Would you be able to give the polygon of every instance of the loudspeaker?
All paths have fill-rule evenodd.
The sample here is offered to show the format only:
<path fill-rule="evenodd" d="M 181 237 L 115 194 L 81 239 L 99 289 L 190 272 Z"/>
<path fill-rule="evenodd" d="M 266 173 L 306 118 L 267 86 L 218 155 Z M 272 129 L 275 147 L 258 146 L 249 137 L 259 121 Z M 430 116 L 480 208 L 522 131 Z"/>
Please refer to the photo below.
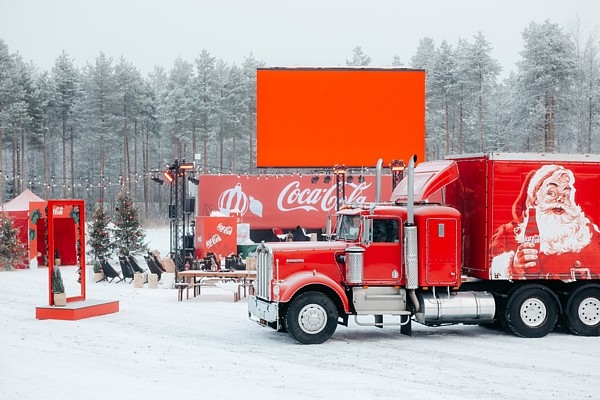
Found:
<path fill-rule="evenodd" d="M 184 236 L 184 249 L 194 249 L 194 236 L 192 235 L 188 235 Z"/>
<path fill-rule="evenodd" d="M 189 213 L 194 213 L 195 209 L 195 198 L 186 198 L 184 204 L 184 212 Z"/>
<path fill-rule="evenodd" d="M 176 205 L 172 204 L 170 204 L 169 207 L 169 218 L 173 219 L 177 218 L 177 214 Z"/>

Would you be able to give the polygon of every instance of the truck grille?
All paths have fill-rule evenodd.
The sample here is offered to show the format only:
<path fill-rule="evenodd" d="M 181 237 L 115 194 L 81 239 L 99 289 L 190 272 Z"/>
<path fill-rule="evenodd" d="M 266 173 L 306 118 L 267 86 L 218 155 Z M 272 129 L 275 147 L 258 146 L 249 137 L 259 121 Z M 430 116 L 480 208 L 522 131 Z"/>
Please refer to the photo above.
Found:
<path fill-rule="evenodd" d="M 256 297 L 266 300 L 271 300 L 270 283 L 273 277 L 273 252 L 267 247 L 263 245 L 257 249 L 257 263 L 256 267 L 257 271 L 257 277 L 255 283 L 255 293 Z"/>

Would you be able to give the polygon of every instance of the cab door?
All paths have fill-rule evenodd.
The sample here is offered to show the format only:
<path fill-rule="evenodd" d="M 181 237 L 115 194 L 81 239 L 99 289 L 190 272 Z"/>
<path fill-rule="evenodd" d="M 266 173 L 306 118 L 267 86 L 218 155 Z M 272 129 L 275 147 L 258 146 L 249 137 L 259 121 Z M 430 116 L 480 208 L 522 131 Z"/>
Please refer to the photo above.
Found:
<path fill-rule="evenodd" d="M 363 285 L 367 286 L 372 285 L 399 285 L 403 275 L 402 270 L 402 255 L 401 246 L 402 228 L 403 224 L 399 218 L 385 217 L 373 218 L 372 233 L 372 240 L 369 245 L 365 248 L 364 256 L 363 279 Z"/>

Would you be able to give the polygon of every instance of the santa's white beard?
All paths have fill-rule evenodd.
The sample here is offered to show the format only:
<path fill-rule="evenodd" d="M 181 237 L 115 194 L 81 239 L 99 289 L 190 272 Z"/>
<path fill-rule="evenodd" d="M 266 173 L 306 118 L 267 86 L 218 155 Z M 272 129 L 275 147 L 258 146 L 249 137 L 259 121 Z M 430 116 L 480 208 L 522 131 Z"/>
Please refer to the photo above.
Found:
<path fill-rule="evenodd" d="M 547 254 L 559 254 L 567 252 L 578 252 L 590 243 L 592 234 L 587 224 L 590 222 L 586 217 L 579 206 L 549 205 L 543 208 L 540 208 L 537 214 L 537 221 L 540 237 L 540 252 Z M 560 207 L 565 211 L 561 214 L 556 214 L 551 211 L 556 207 Z"/>

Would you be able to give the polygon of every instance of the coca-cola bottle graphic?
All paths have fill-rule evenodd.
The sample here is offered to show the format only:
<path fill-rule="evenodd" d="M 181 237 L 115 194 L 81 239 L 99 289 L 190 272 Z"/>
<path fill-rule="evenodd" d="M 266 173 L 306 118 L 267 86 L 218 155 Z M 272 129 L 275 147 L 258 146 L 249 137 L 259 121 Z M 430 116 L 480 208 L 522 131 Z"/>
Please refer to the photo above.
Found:
<path fill-rule="evenodd" d="M 540 271 L 539 259 L 540 243 L 539 229 L 537 224 L 536 213 L 536 209 L 532 207 L 528 209 L 528 219 L 526 228 L 524 234 L 524 242 L 534 243 L 534 247 L 537 251 L 537 257 L 535 261 L 536 265 L 534 266 L 530 266 L 526 268 L 526 273 L 539 273 Z M 535 260 L 528 260 L 529 264 Z"/>

